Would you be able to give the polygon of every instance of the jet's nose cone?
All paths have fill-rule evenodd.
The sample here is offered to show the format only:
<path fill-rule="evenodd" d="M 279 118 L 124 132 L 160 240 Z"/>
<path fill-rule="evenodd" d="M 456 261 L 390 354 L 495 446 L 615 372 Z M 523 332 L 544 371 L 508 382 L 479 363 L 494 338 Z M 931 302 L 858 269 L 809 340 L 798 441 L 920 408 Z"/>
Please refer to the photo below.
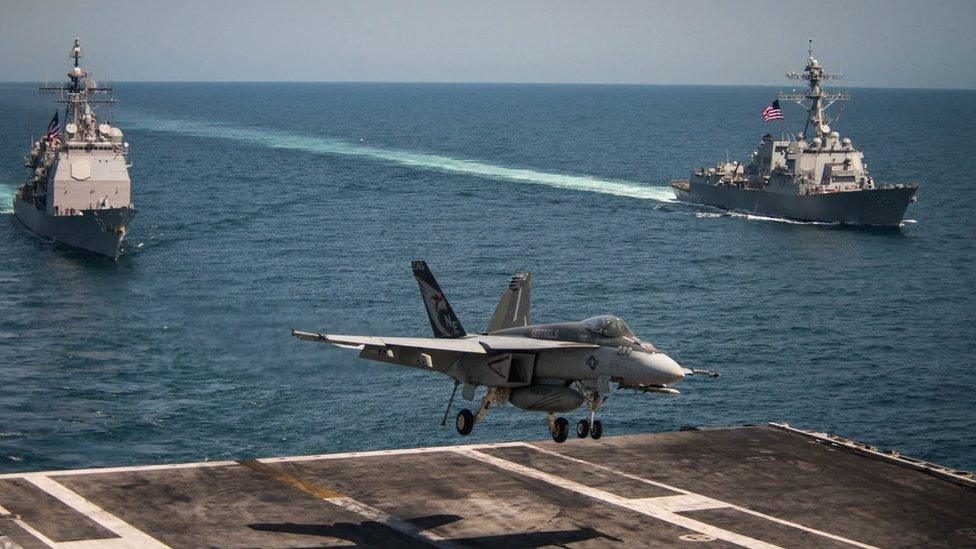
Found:
<path fill-rule="evenodd" d="M 664 357 L 666 364 L 664 370 L 666 374 L 672 377 L 671 382 L 679 381 L 685 377 L 684 369 L 675 361 L 666 355 Z"/>
<path fill-rule="evenodd" d="M 668 356 L 662 353 L 657 353 L 649 356 L 648 365 L 652 371 L 654 379 L 651 383 L 664 384 L 672 383 L 683 379 L 685 375 L 684 369 Z"/>

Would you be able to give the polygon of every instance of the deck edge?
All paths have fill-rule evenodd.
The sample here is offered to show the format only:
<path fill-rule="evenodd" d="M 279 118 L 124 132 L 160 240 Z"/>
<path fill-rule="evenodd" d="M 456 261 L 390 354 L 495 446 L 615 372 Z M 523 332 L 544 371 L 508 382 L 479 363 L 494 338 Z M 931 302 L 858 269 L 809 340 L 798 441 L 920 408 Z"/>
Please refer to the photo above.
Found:
<path fill-rule="evenodd" d="M 863 456 L 918 471 L 969 489 L 976 491 L 976 475 L 972 472 L 950 468 L 916 458 L 905 456 L 894 450 L 880 450 L 874 446 L 823 432 L 809 431 L 790 426 L 787 422 L 780 423 L 770 422 L 766 425 L 772 428 L 808 438 L 822 444 Z"/>

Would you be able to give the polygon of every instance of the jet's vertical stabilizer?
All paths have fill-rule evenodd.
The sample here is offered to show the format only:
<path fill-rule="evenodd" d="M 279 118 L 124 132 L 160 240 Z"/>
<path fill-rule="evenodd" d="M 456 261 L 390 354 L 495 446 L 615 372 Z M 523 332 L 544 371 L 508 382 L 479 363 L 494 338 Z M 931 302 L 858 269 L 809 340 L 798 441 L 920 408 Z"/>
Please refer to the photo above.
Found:
<path fill-rule="evenodd" d="M 526 326 L 530 325 L 530 272 L 519 272 L 511 277 L 508 288 L 505 289 L 490 321 L 487 329 L 488 333 L 507 328 Z"/>
<path fill-rule="evenodd" d="M 435 337 L 442 338 L 457 338 L 465 336 L 466 334 L 453 310 L 447 300 L 433 275 L 424 261 L 413 261 L 412 266 L 414 275 L 418 283 Z"/>

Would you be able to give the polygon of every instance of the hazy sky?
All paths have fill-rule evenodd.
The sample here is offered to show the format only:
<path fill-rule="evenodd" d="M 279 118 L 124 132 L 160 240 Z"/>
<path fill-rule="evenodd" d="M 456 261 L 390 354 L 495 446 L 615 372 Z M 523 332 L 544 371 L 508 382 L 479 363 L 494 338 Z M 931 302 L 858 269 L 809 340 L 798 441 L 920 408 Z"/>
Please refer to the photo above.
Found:
<path fill-rule="evenodd" d="M 449 1 L 389 0 L 297 1 L 197 0 L 113 1 L 0 0 L 0 81 L 34 81 L 64 78 L 71 38 L 79 36 L 85 49 L 85 66 L 112 80 L 142 80 L 547 82 L 733 84 L 785 84 L 784 70 L 803 67 L 808 36 L 816 37 L 815 54 L 828 69 L 847 73 L 846 86 L 976 88 L 976 1 L 815 1 L 608 1 Z"/>

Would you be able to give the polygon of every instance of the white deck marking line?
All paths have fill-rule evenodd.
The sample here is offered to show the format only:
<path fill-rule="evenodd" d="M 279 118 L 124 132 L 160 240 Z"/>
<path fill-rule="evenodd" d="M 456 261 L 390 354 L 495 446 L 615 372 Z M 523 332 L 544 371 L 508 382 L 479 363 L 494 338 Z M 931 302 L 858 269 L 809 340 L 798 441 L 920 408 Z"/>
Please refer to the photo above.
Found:
<path fill-rule="evenodd" d="M 56 543 L 56 549 L 127 549 L 132 546 L 130 541 L 119 538 L 112 538 L 108 539 L 102 539 L 82 540 Z"/>
<path fill-rule="evenodd" d="M 324 500 L 346 510 L 379 523 L 419 541 L 438 547 L 453 549 L 457 546 L 441 536 L 429 530 L 425 530 L 412 524 L 397 518 L 383 511 L 346 496 L 334 498 L 324 498 Z"/>
<path fill-rule="evenodd" d="M 502 442 L 500 443 L 488 443 L 454 446 L 444 446 L 365 451 L 299 456 L 289 456 L 262 458 L 257 460 L 266 463 L 312 461 L 317 460 L 414 454 L 451 451 L 457 449 L 499 448 L 518 446 L 527 446 L 525 442 Z M 103 474 L 174 469 L 230 466 L 237 465 L 238 461 L 209 461 L 184 463 L 128 466 L 84 469 L 42 471 L 23 473 L 6 473 L 0 474 L 0 479 L 11 479 L 24 478 L 28 475 L 37 474 L 51 477 L 76 475 Z"/>
<path fill-rule="evenodd" d="M 312 455 L 300 456 L 292 456 L 261 458 L 257 460 L 263 463 L 294 462 L 370 457 L 434 453 L 439 452 L 453 452 L 459 450 L 500 448 L 526 446 L 525 442 L 504 442 L 500 443 L 488 443 L 464 445 L 412 448 L 353 452 Z"/>
<path fill-rule="evenodd" d="M 687 495 L 698 495 L 690 491 L 628 473 L 615 468 L 577 458 L 530 444 L 524 445 L 544 453 L 608 472 L 651 485 L 664 488 Z M 729 508 L 800 530 L 851 545 L 865 549 L 879 549 L 878 547 L 819 530 L 762 513 L 740 506 L 724 502 Z"/>
<path fill-rule="evenodd" d="M 115 473 L 172 469 L 228 466 L 237 464 L 237 461 L 214 461 L 210 462 L 146 465 L 66 470 L 57 470 L 22 473 L 10 473 L 0 474 L 0 479 L 7 479 L 24 478 L 28 475 L 61 476 Z"/>
<path fill-rule="evenodd" d="M 635 504 L 646 504 L 661 508 L 673 512 L 681 512 L 731 507 L 727 503 L 704 496 L 683 494 L 683 495 L 657 497 L 636 499 L 632 500 Z"/>
<path fill-rule="evenodd" d="M 79 512 L 120 537 L 124 540 L 127 547 L 166 548 L 167 546 L 108 512 L 102 509 L 73 491 L 52 479 L 40 474 L 26 474 L 23 478 L 75 510 Z"/>
<path fill-rule="evenodd" d="M 55 547 L 55 542 L 54 542 L 19 518 L 12 518 L 13 514 L 9 512 L 6 508 L 0 506 L 0 514 L 12 516 L 6 520 L 10 520 L 34 537 L 42 543 L 50 547 Z"/>
<path fill-rule="evenodd" d="M 632 510 L 695 532 L 703 534 L 751 549 L 774 549 L 780 547 L 775 545 L 716 527 L 651 504 L 644 500 L 632 500 L 589 486 L 474 450 L 458 451 L 458 453 L 510 471 L 566 489 L 612 505 Z"/>

